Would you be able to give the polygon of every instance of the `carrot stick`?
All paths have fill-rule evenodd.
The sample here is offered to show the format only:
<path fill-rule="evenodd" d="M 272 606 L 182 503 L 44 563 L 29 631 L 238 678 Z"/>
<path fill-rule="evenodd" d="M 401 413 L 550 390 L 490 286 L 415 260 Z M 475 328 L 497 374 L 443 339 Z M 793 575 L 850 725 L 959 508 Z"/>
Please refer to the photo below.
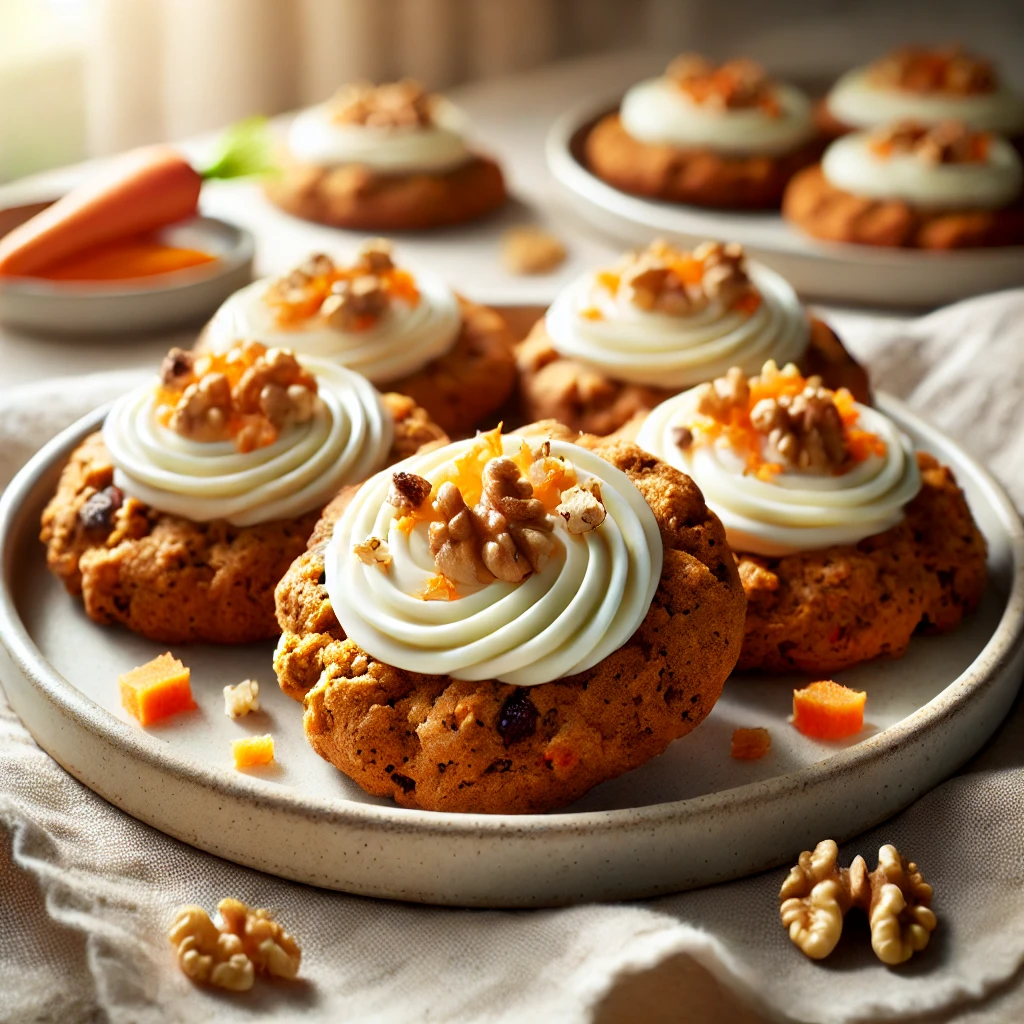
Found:
<path fill-rule="evenodd" d="M 202 178 L 173 147 L 155 146 L 130 152 L 117 159 L 103 171 L 0 239 L 0 275 L 18 276 L 35 274 L 69 257 L 102 244 L 151 231 L 196 215 Z"/>

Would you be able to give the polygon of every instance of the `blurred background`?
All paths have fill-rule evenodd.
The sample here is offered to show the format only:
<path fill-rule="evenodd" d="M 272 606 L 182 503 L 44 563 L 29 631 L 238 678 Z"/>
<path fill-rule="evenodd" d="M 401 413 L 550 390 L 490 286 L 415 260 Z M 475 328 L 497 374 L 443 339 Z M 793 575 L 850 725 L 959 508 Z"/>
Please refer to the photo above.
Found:
<path fill-rule="evenodd" d="M 996 59 L 1008 79 L 1024 86 L 1024 0 L 564 0 L 0 0 L 0 180 L 153 141 L 181 138 L 220 127 L 251 113 L 273 114 L 321 100 L 345 81 L 413 76 L 438 89 L 607 50 L 647 48 L 662 55 L 690 48 L 718 57 L 746 55 L 763 61 L 771 70 L 813 84 L 902 42 L 962 42 Z"/>

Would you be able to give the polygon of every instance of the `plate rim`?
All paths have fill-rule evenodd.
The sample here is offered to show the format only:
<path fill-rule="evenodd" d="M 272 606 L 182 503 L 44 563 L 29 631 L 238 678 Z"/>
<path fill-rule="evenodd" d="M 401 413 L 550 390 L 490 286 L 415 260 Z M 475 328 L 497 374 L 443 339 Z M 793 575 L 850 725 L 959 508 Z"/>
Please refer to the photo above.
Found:
<path fill-rule="evenodd" d="M 1024 524 L 1004 489 L 989 472 L 957 443 L 910 411 L 902 401 L 881 392 L 875 394 L 878 405 L 901 425 L 917 433 L 928 446 L 945 447 L 973 473 L 1004 528 L 1012 563 L 1010 586 L 997 628 L 968 667 L 927 703 L 893 725 L 818 762 L 773 777 L 680 800 L 610 810 L 517 815 L 429 811 L 304 794 L 255 777 L 233 772 L 176 751 L 166 742 L 115 717 L 82 692 L 50 665 L 33 641 L 17 611 L 13 589 L 9 585 L 13 542 L 26 502 L 39 483 L 104 416 L 105 406 L 76 421 L 40 449 L 12 480 L 0 497 L 0 640 L 26 679 L 63 713 L 72 714 L 79 726 L 164 774 L 260 804 L 263 811 L 298 814 L 309 820 L 427 836 L 495 838 L 503 833 L 556 833 L 567 836 L 648 828 L 689 817 L 738 810 L 747 805 L 797 792 L 895 752 L 905 740 L 921 737 L 938 728 L 977 692 L 995 684 L 1015 657 L 1018 644 L 1024 642 Z"/>
<path fill-rule="evenodd" d="M 1003 263 L 1015 260 L 1024 261 L 1024 245 L 978 247 L 939 251 L 900 247 L 874 247 L 852 243 L 815 239 L 793 231 L 778 211 L 720 210 L 645 198 L 621 191 L 598 177 L 579 161 L 572 151 L 571 142 L 576 133 L 605 114 L 618 110 L 622 93 L 598 101 L 590 99 L 576 103 L 561 114 L 549 127 L 544 140 L 545 163 L 556 182 L 578 197 L 651 232 L 654 238 L 660 229 L 649 221 L 665 215 L 702 217 L 751 215 L 778 219 L 792 244 L 780 245 L 751 242 L 749 247 L 791 258 L 823 259 L 833 265 L 849 262 L 865 262 L 877 266 L 922 266 L 939 261 L 947 265 L 961 261 L 965 264 Z M 670 225 L 660 228 L 683 234 L 701 234 L 700 225 L 690 229 Z M 589 192 L 593 192 L 605 202 L 599 203 Z"/>

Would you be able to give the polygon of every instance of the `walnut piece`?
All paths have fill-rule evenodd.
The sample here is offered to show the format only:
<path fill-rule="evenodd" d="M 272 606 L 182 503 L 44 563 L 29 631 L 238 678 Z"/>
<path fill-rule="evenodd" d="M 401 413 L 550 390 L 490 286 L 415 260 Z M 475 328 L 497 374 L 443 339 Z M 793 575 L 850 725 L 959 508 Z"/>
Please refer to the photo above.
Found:
<path fill-rule="evenodd" d="M 426 127 L 433 123 L 433 97 L 426 92 L 421 84 L 411 79 L 404 79 L 397 82 L 375 86 L 364 81 L 343 87 L 330 102 L 333 120 L 337 123 L 382 128 L 405 128 Z"/>
<path fill-rule="evenodd" d="M 844 884 L 843 873 L 837 866 L 838 846 L 833 840 L 819 842 L 814 851 L 803 851 L 780 889 L 780 916 L 792 942 L 811 959 L 823 959 L 833 951 L 841 936 L 843 919 L 852 902 L 852 897 Z"/>
<path fill-rule="evenodd" d="M 169 932 L 169 939 L 175 948 L 180 969 L 193 981 L 209 984 L 232 991 L 246 991 L 252 988 L 254 981 L 254 964 L 245 951 L 243 942 L 237 935 L 218 930 L 204 909 L 193 904 L 179 908 Z"/>
<path fill-rule="evenodd" d="M 223 688 L 223 694 L 225 705 L 225 712 L 230 718 L 235 719 L 260 710 L 259 695 L 259 684 L 255 680 L 247 679 L 234 686 L 228 685 Z"/>
<path fill-rule="evenodd" d="M 340 330 L 354 330 L 366 318 L 378 319 L 390 309 L 390 299 L 381 279 L 377 274 L 367 273 L 351 279 L 344 279 L 334 283 L 329 294 L 320 306 L 320 311 L 330 326 Z"/>
<path fill-rule="evenodd" d="M 511 274 L 520 275 L 545 274 L 552 271 L 563 263 L 567 254 L 565 246 L 556 236 L 536 226 L 518 226 L 510 229 L 503 234 L 501 241 L 501 260 L 506 270 Z"/>
<path fill-rule="evenodd" d="M 732 367 L 725 376 L 699 386 L 697 393 L 697 412 L 701 415 L 707 416 L 721 423 L 729 422 L 733 410 L 746 410 L 750 397 L 749 380 L 740 368 Z"/>
<path fill-rule="evenodd" d="M 389 570 L 393 560 L 386 541 L 374 536 L 369 536 L 364 541 L 353 546 L 353 552 L 364 564 L 376 567 L 386 574 Z"/>
<path fill-rule="evenodd" d="M 238 900 L 226 898 L 217 905 L 225 932 L 240 939 L 244 952 L 259 973 L 292 980 L 297 976 L 301 961 L 301 950 L 296 941 L 273 917 L 267 909 L 252 908 Z"/>
<path fill-rule="evenodd" d="M 914 953 L 923 950 L 929 943 L 931 932 L 937 927 L 937 919 L 930 907 L 933 892 L 931 886 L 925 883 L 916 864 L 907 860 L 891 845 L 884 845 L 879 850 L 878 868 L 870 876 L 870 901 L 868 908 L 872 948 L 880 960 L 889 965 L 897 965 L 910 959 Z"/>
<path fill-rule="evenodd" d="M 737 243 L 706 242 L 693 251 L 693 257 L 703 263 L 703 272 L 701 284 L 704 293 L 709 300 L 717 301 L 729 308 L 750 293 L 753 286 L 746 269 L 746 257 L 742 246 Z"/>
<path fill-rule="evenodd" d="M 432 487 L 429 481 L 422 477 L 415 474 L 398 471 L 392 474 L 392 479 L 387 498 L 387 503 L 391 505 L 402 515 L 408 515 L 421 507 L 430 494 Z"/>
<path fill-rule="evenodd" d="M 223 356 L 207 356 L 182 360 L 173 349 L 162 366 L 160 396 L 166 416 L 166 426 L 182 436 L 199 442 L 214 442 L 233 439 L 240 451 L 248 451 L 272 442 L 289 425 L 308 422 L 320 408 L 316 380 L 300 364 L 291 352 L 281 348 L 268 348 L 256 342 L 247 342 L 235 347 Z M 224 370 L 242 371 L 233 387 Z"/>
<path fill-rule="evenodd" d="M 880 847 L 877 870 L 869 873 L 863 857 L 856 855 L 848 869 L 838 867 L 838 846 L 829 839 L 817 844 L 815 851 L 804 851 L 784 882 L 780 891 L 780 915 L 793 943 L 812 959 L 821 959 L 829 955 L 839 941 L 845 914 L 855 906 L 868 914 L 872 947 L 881 962 L 891 965 L 903 963 L 928 945 L 931 933 L 937 927 L 937 918 L 931 909 L 932 889 L 924 880 L 916 864 L 907 860 L 891 844 Z"/>
<path fill-rule="evenodd" d="M 497 579 L 516 584 L 545 565 L 556 544 L 552 536 L 553 524 L 540 501 L 533 497 L 533 484 L 521 477 L 518 465 L 504 457 L 489 460 L 482 471 L 482 497 L 474 509 L 468 507 L 459 488 L 450 482 L 443 483 L 432 506 L 442 520 L 431 524 L 429 530 L 430 547 L 439 574 L 454 583 L 487 583 Z"/>
<path fill-rule="evenodd" d="M 849 455 L 843 422 L 831 393 L 822 387 L 820 378 L 811 376 L 800 395 L 761 399 L 750 412 L 751 424 L 757 432 L 765 436 L 785 464 L 811 472 L 826 472 L 839 468 L 846 462 Z"/>
<path fill-rule="evenodd" d="M 597 480 L 591 479 L 570 488 L 562 492 L 560 502 L 555 511 L 565 520 L 567 532 L 574 535 L 580 535 L 598 528 L 605 520 L 607 513 L 602 499 L 600 484 Z"/>

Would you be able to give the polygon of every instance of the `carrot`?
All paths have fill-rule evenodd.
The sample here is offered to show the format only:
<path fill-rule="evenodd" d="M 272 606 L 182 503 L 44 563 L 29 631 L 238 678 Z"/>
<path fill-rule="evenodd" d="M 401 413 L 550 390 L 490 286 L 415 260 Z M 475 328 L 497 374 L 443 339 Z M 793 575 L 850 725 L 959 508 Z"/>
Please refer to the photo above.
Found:
<path fill-rule="evenodd" d="M 197 211 L 202 177 L 180 153 L 168 146 L 155 146 L 133 151 L 116 159 L 103 171 L 0 239 L 0 275 L 19 276 L 35 274 L 67 258 L 112 241 L 129 238 L 193 216 Z"/>
<path fill-rule="evenodd" d="M 833 681 L 828 680 L 811 683 L 804 689 L 793 691 L 793 725 L 803 734 L 813 738 L 828 740 L 844 738 L 856 734 L 863 728 L 866 693 L 852 690 Z"/>
<path fill-rule="evenodd" d="M 757 760 L 767 755 L 770 751 L 771 743 L 769 731 L 763 727 L 739 728 L 734 730 L 731 740 L 730 756 L 734 759 L 741 760 Z"/>
<path fill-rule="evenodd" d="M 232 741 L 232 749 L 234 764 L 237 769 L 268 764 L 274 760 L 274 741 L 271 734 L 246 737 Z"/>
<path fill-rule="evenodd" d="M 177 713 L 197 708 L 192 696 L 190 686 L 190 670 L 168 652 L 118 677 L 122 705 L 141 725 L 146 726 Z"/>

